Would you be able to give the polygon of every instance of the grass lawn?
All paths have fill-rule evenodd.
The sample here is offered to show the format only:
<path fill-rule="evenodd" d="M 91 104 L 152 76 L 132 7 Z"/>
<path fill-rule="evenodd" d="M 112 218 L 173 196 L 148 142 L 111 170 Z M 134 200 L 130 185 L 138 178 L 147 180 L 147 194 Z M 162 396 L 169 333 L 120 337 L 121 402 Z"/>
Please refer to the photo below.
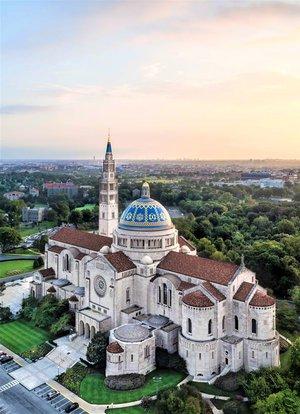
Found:
<path fill-rule="evenodd" d="M 222 390 L 214 385 L 203 382 L 193 382 L 193 385 L 200 390 L 200 392 L 213 395 L 224 396 L 233 397 L 240 392 L 237 391 L 226 391 Z"/>
<path fill-rule="evenodd" d="M 25 351 L 44 342 L 49 339 L 49 334 L 45 330 L 35 327 L 28 322 L 21 320 L 18 320 L 4 324 L 0 324 L 0 343 L 10 349 L 14 352 L 20 354 Z"/>
<path fill-rule="evenodd" d="M 8 261 L 0 262 L 0 279 L 10 275 L 10 272 L 14 271 L 18 271 L 18 273 L 23 273 L 28 272 L 33 270 L 33 260 L 11 260 L 13 261 Z"/>
<path fill-rule="evenodd" d="M 143 387 L 134 390 L 120 391 L 111 390 L 106 387 L 104 383 L 104 374 L 88 374 L 81 383 L 80 390 L 80 396 L 88 402 L 98 404 L 109 404 L 113 403 L 117 404 L 139 400 L 146 396 L 156 395 L 157 391 L 177 384 L 184 378 L 184 374 L 169 370 L 156 370 L 149 374 Z M 155 381 L 154 377 L 162 377 L 159 382 Z"/>
<path fill-rule="evenodd" d="M 78 211 L 87 210 L 85 209 L 93 211 L 96 205 L 97 204 L 85 204 L 85 205 L 81 207 L 78 207 L 74 210 Z"/>
<path fill-rule="evenodd" d="M 29 249 L 23 248 L 17 248 L 7 253 L 10 255 L 36 255 L 41 253 L 37 250 L 28 248 Z"/>
<path fill-rule="evenodd" d="M 40 231 L 48 229 L 53 227 L 54 225 L 54 223 L 49 221 L 44 221 L 35 226 L 31 227 L 20 227 L 19 230 L 21 237 L 24 238 L 31 235 L 39 233 Z"/>
<path fill-rule="evenodd" d="M 152 414 L 154 413 L 154 409 L 145 410 L 140 406 L 135 406 L 133 407 L 119 408 L 113 409 L 109 409 L 104 412 L 107 414 Z"/>

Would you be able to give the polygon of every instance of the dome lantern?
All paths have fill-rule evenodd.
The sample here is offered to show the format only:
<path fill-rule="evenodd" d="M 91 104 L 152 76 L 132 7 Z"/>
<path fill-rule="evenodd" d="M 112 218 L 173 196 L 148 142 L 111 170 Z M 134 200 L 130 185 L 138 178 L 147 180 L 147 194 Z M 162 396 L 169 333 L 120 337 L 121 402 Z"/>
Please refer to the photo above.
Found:
<path fill-rule="evenodd" d="M 142 195 L 141 193 L 142 198 L 150 198 L 150 188 L 148 183 L 146 182 L 144 182 L 142 186 Z"/>

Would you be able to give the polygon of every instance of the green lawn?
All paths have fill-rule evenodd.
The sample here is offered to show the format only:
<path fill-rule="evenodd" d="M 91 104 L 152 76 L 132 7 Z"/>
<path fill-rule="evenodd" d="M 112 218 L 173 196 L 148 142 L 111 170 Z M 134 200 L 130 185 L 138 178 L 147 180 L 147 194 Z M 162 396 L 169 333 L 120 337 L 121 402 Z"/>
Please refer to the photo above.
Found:
<path fill-rule="evenodd" d="M 209 384 L 204 382 L 193 382 L 193 385 L 197 388 L 203 393 L 220 396 L 224 396 L 233 397 L 240 392 L 237 391 L 233 392 L 229 391 L 225 391 L 218 388 L 214 385 Z"/>
<path fill-rule="evenodd" d="M 109 404 L 113 403 L 117 404 L 139 400 L 146 396 L 156 395 L 157 391 L 177 384 L 184 378 L 184 374 L 169 370 L 156 370 L 149 374 L 143 387 L 134 390 L 124 391 L 115 391 L 107 388 L 104 383 L 104 374 L 88 374 L 81 383 L 80 392 L 80 396 L 88 402 L 98 404 Z M 160 377 L 161 381 L 156 381 L 154 377 Z"/>
<path fill-rule="evenodd" d="M 3 324 L 0 324 L 0 343 L 10 349 L 15 353 L 20 354 L 25 351 L 48 340 L 49 336 L 48 332 L 42 329 L 35 327 L 28 322 L 19 320 Z"/>
<path fill-rule="evenodd" d="M 109 409 L 104 412 L 107 414 L 152 414 L 154 413 L 154 409 L 145 410 L 140 406 L 133 406 L 133 407 L 111 409 Z"/>
<path fill-rule="evenodd" d="M 81 207 L 78 207 L 74 210 L 79 211 L 85 210 L 87 209 L 93 211 L 96 205 L 97 204 L 85 204 L 85 205 Z"/>
<path fill-rule="evenodd" d="M 33 260 L 28 260 L 24 259 L 26 260 L 16 260 L 0 262 L 0 279 L 11 275 L 10 273 L 14 271 L 18 271 L 15 274 L 28 272 L 33 270 Z"/>
<path fill-rule="evenodd" d="M 31 227 L 20 227 L 19 230 L 21 237 L 24 238 L 31 235 L 39 233 L 40 231 L 48 229 L 53 227 L 54 226 L 54 222 L 46 221 L 44 221 L 35 226 Z"/>

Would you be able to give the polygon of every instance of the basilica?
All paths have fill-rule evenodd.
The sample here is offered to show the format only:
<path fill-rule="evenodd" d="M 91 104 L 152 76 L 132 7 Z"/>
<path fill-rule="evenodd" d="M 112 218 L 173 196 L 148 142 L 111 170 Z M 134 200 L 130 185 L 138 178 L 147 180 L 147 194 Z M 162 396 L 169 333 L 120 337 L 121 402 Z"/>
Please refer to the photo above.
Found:
<path fill-rule="evenodd" d="M 188 373 L 197 381 L 212 381 L 219 376 L 231 371 L 235 372 L 243 368 L 248 371 L 263 367 L 279 365 L 279 337 L 275 327 L 276 315 L 275 300 L 259 285 L 253 272 L 246 268 L 242 260 L 240 265 L 198 257 L 194 245 L 178 234 L 166 209 L 151 197 L 149 184 L 143 183 L 140 198 L 131 202 L 119 218 L 118 205 L 118 184 L 111 143 L 108 139 L 99 191 L 99 233 L 95 234 L 64 227 L 50 238 L 45 250 L 45 269 L 36 272 L 32 286 L 32 293 L 38 298 L 50 293 L 61 299 L 67 299 L 76 316 L 76 334 L 85 338 L 92 338 L 97 331 L 109 332 L 109 343 L 107 353 L 106 375 L 120 375 L 130 373 L 146 374 L 155 368 L 155 348 L 160 347 L 171 353 L 177 352 L 186 361 Z"/>

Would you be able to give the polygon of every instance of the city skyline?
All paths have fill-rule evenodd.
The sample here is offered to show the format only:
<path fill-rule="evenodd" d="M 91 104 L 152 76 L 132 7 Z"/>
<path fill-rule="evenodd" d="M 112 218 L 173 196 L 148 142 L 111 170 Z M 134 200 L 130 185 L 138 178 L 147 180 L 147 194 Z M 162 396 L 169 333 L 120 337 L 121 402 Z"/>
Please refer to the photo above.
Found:
<path fill-rule="evenodd" d="M 56 2 L 2 1 L 2 115 L 1 142 L 3 159 L 88 159 L 101 157 L 109 127 L 117 159 L 194 159 L 213 160 L 222 159 L 300 159 L 300 122 L 299 115 L 300 77 L 300 4 L 295 1 L 195 2 L 97 1 Z"/>

